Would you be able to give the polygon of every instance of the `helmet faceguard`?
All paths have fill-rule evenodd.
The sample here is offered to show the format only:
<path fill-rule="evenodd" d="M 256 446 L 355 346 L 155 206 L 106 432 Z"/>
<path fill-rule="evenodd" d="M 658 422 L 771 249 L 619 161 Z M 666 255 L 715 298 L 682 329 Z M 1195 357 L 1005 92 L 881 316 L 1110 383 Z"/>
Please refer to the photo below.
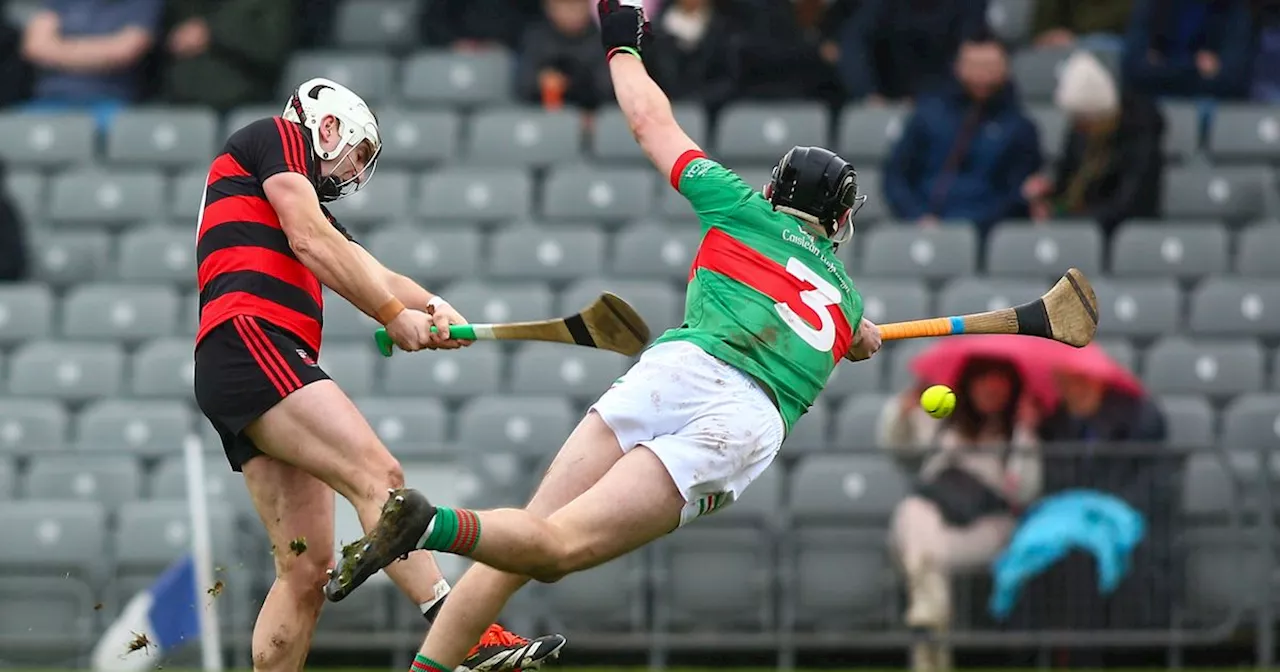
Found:
<path fill-rule="evenodd" d="M 821 227 L 831 241 L 837 246 L 851 239 L 854 229 L 853 217 L 866 201 L 867 196 L 858 194 L 857 175 L 852 165 L 829 150 L 813 147 L 795 147 L 782 158 L 773 170 L 766 195 L 775 209 Z"/>
<path fill-rule="evenodd" d="M 322 202 L 336 201 L 361 189 L 373 176 L 382 148 L 377 118 L 363 100 L 349 89 L 331 80 L 316 78 L 302 83 L 291 97 L 281 115 L 285 120 L 300 124 L 311 131 L 314 151 L 319 160 L 342 162 L 355 159 L 353 153 L 360 145 L 367 143 L 370 154 L 362 169 L 346 180 L 338 180 L 334 175 L 322 175 L 316 191 Z M 327 152 L 322 146 L 320 132 L 323 119 L 331 116 L 338 121 L 338 143 Z"/>

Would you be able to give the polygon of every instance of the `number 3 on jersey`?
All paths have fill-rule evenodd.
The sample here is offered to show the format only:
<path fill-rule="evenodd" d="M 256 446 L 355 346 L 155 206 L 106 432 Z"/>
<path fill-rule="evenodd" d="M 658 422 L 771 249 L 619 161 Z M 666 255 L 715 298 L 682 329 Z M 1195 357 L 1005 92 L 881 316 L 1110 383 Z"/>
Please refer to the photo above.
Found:
<path fill-rule="evenodd" d="M 843 319 L 843 315 L 833 314 L 833 311 L 840 311 L 841 295 L 839 289 L 825 280 L 797 258 L 791 256 L 786 265 L 787 274 L 815 288 L 798 292 L 796 298 L 816 315 L 820 324 L 819 328 L 815 329 L 797 313 L 790 300 L 775 303 L 775 309 L 784 322 L 803 340 L 809 345 L 820 352 L 831 352 L 835 345 L 837 334 L 836 319 Z"/>

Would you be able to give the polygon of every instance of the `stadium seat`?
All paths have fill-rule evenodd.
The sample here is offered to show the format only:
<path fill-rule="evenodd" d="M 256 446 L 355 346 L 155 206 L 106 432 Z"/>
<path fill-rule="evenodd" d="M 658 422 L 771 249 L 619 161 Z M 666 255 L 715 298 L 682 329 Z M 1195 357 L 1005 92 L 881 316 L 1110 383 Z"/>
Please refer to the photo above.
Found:
<path fill-rule="evenodd" d="M 1221 438 L 1222 446 L 1228 450 L 1247 451 L 1254 453 L 1264 449 L 1273 454 L 1280 449 L 1280 395 L 1247 395 L 1236 398 L 1227 407 L 1223 415 L 1223 425 Z"/>
<path fill-rule="evenodd" d="M 776 620 L 776 569 L 772 544 L 768 533 L 758 528 L 743 526 L 726 528 L 711 527 L 698 530 L 697 534 L 671 535 L 660 540 L 653 549 L 658 569 L 655 587 L 657 627 L 664 630 L 729 631 L 766 631 L 773 627 Z"/>
<path fill-rule="evenodd" d="M 139 227 L 128 230 L 118 240 L 117 276 L 125 282 L 174 284 L 180 286 L 194 286 L 197 280 L 196 257 L 193 232 L 194 226 L 184 227 Z"/>
<path fill-rule="evenodd" d="M 553 296 L 547 286 L 539 282 L 507 283 L 490 283 L 478 281 L 459 281 L 439 291 L 469 321 L 479 323 L 494 323 L 545 320 L 555 316 Z"/>
<path fill-rule="evenodd" d="M 209 163 L 214 157 L 218 143 L 219 120 L 212 110 L 204 108 L 161 108 L 129 108 L 115 116 L 107 133 L 106 148 L 107 159 L 116 164 L 173 167 Z"/>
<path fill-rule="evenodd" d="M 1280 281 L 1261 279 L 1210 278 L 1201 283 L 1190 295 L 1190 306 L 1189 325 L 1193 333 L 1216 336 L 1280 336 Z"/>
<path fill-rule="evenodd" d="M 227 112 L 223 120 L 222 133 L 224 140 L 251 123 L 258 120 L 282 115 L 282 106 L 274 104 L 263 104 L 259 103 L 238 106 Z M 301 80 L 296 83 L 301 84 Z"/>
<path fill-rule="evenodd" d="M 836 408 L 832 431 L 832 448 L 843 451 L 879 448 L 878 434 L 881 414 L 886 403 L 893 403 L 893 395 L 863 392 L 848 397 Z"/>
<path fill-rule="evenodd" d="M 639 314 L 650 328 L 651 336 L 655 338 L 667 329 L 677 326 L 682 322 L 683 308 L 683 292 L 678 291 L 670 283 L 635 280 L 619 280 L 603 277 L 586 277 L 573 282 L 560 294 L 557 315 L 571 315 L 585 308 L 604 291 L 612 292 L 627 301 Z"/>
<path fill-rule="evenodd" d="M 372 225 L 402 219 L 409 215 L 411 202 L 410 193 L 412 179 L 409 173 L 385 168 L 376 171 L 376 177 L 358 191 L 328 206 L 337 222 L 347 227 Z"/>
<path fill-rule="evenodd" d="M 958 224 L 923 230 L 913 226 L 887 226 L 874 228 L 862 237 L 862 260 L 858 267 L 861 273 L 873 276 L 937 279 L 970 274 L 976 270 L 977 247 L 976 235 L 971 225 Z"/>
<path fill-rule="evenodd" d="M 402 95 L 407 103 L 443 106 L 470 106 L 501 102 L 510 98 L 513 85 L 514 57 L 502 48 L 481 51 L 463 53 L 444 50 L 430 50 L 417 53 L 406 59 L 403 66 Z"/>
<path fill-rule="evenodd" d="M 48 181 L 42 173 L 32 171 L 14 170 L 11 165 L 4 176 L 4 186 L 15 207 L 25 220 L 32 223 L 41 222 L 47 209 Z"/>
<path fill-rule="evenodd" d="M 140 169 L 114 169 L 110 171 L 91 167 L 71 169 L 55 176 L 52 182 L 48 216 L 57 224 L 69 226 L 91 226 L 116 225 L 157 219 L 164 214 L 166 189 L 164 178 L 159 173 Z"/>
<path fill-rule="evenodd" d="M 374 319 L 366 315 L 347 300 L 326 287 L 322 292 L 324 301 L 323 314 L 324 338 L 338 340 L 364 340 L 371 343 L 372 335 L 379 325 Z"/>
<path fill-rule="evenodd" d="M 182 335 L 195 336 L 198 330 L 199 318 L 199 292 L 193 291 L 183 299 L 182 314 L 179 326 Z"/>
<path fill-rule="evenodd" d="M 122 389 L 124 353 L 114 345 L 46 341 L 29 343 L 19 348 L 8 361 L 10 394 L 30 398 L 55 398 L 73 402 L 118 395 Z"/>
<path fill-rule="evenodd" d="M 1225 622 L 1239 609 L 1250 610 L 1258 608 L 1265 595 L 1258 587 L 1270 585 L 1270 564 L 1266 553 L 1259 548 L 1257 541 L 1234 529 L 1210 529 L 1189 530 L 1183 543 L 1188 550 L 1186 562 L 1185 610 L 1188 616 L 1187 623 L 1188 627 L 1209 627 Z"/>
<path fill-rule="evenodd" d="M 699 534 L 710 528 L 748 526 L 775 530 L 785 523 L 784 506 L 785 468 L 780 460 L 775 460 L 748 486 L 739 499 L 731 504 L 715 508 L 709 513 L 692 520 L 689 524 Z"/>
<path fill-rule="evenodd" d="M 460 153 L 460 138 L 462 127 L 462 118 L 455 112 L 447 110 L 413 110 L 400 108 L 378 111 L 380 133 L 384 143 L 379 165 L 389 167 L 419 167 L 452 159 Z"/>
<path fill-rule="evenodd" d="M 829 377 L 820 399 L 839 400 L 849 395 L 878 392 L 886 387 L 887 371 L 884 357 L 875 357 L 869 360 L 858 362 L 843 361 L 837 364 Z"/>
<path fill-rule="evenodd" d="M 625 357 L 612 352 L 552 343 L 532 343 L 522 346 L 514 353 L 510 393 L 522 395 L 548 394 L 593 399 L 603 394 L 609 386 L 627 370 L 629 362 Z"/>
<path fill-rule="evenodd" d="M 423 179 L 419 189 L 420 199 L 414 211 L 421 217 L 428 220 L 461 221 L 501 221 L 524 218 L 530 213 L 533 197 L 533 183 L 530 175 L 522 169 L 508 168 L 478 169 L 474 168 L 449 168 L 429 173 Z"/>
<path fill-rule="evenodd" d="M 649 164 L 642 150 L 632 134 L 626 120 L 616 107 L 606 107 L 597 112 L 593 128 L 591 154 L 597 159 L 614 163 L 643 163 L 647 169 Z M 708 127 L 707 112 L 696 105 L 674 103 L 673 110 L 675 118 L 687 135 L 700 146 L 706 146 Z"/>
<path fill-rule="evenodd" d="M 1158 342 L 1147 351 L 1142 369 L 1145 373 L 1144 380 L 1149 391 L 1158 394 L 1199 394 L 1216 397 L 1223 397 L 1262 390 L 1265 364 L 1261 348 L 1253 339 L 1234 339 L 1192 340 L 1180 337 L 1169 337 Z"/>
<path fill-rule="evenodd" d="M 1099 303 L 1099 333 L 1105 336 L 1156 337 L 1177 333 L 1182 326 L 1182 295 L 1176 282 L 1172 279 L 1158 280 L 1113 280 L 1096 279 L 1091 281 Z"/>
<path fill-rule="evenodd" d="M 648 622 L 648 583 L 647 560 L 650 554 L 645 548 L 586 571 L 574 573 L 547 587 L 544 596 L 540 596 L 555 627 L 571 631 L 602 632 L 642 631 Z"/>
<path fill-rule="evenodd" d="M 1005 44 L 1019 47 L 1030 42 L 1032 38 L 1033 19 L 1035 12 L 1035 0 L 993 0 L 986 8 L 986 21 L 993 31 Z"/>
<path fill-rule="evenodd" d="M 1181 505 L 1182 512 L 1193 523 L 1223 522 L 1227 519 L 1235 503 L 1237 488 L 1233 482 L 1232 475 L 1234 458 L 1254 456 L 1223 454 L 1217 451 L 1189 455 L 1185 468 L 1185 476 L 1182 480 Z"/>
<path fill-rule="evenodd" d="M 376 231 L 363 242 L 372 254 L 389 268 L 411 277 L 431 281 L 464 278 L 482 273 L 485 267 L 482 258 L 482 233 L 471 226 L 459 224 L 426 228 L 402 225 Z"/>
<path fill-rule="evenodd" d="M 8 346 L 30 339 L 34 340 L 47 338 L 52 335 L 53 329 L 54 297 L 48 286 L 35 283 L 15 284 L 0 284 L 0 345 Z"/>
<path fill-rule="evenodd" d="M 502 385 L 503 364 L 501 351 L 490 347 L 476 347 L 463 350 L 416 353 L 385 362 L 379 377 L 384 393 L 402 396 L 436 396 L 451 398 L 499 392 Z"/>
<path fill-rule="evenodd" d="M 1163 144 L 1163 152 L 1166 157 L 1177 160 L 1187 160 L 1198 154 L 1200 150 L 1201 113 L 1195 103 L 1165 101 L 1159 105 L 1165 121 Z"/>
<path fill-rule="evenodd" d="M 1011 59 L 1010 68 L 1011 78 L 1018 83 L 1019 91 L 1024 100 L 1034 103 L 1051 103 L 1062 68 L 1066 60 L 1076 49 L 1069 47 L 1053 47 L 1024 50 L 1014 53 Z M 1119 70 L 1119 54 L 1095 51 L 1093 53 L 1111 73 L 1116 74 Z"/>
<path fill-rule="evenodd" d="M 1268 169 L 1257 167 L 1236 167 L 1216 168 L 1205 166 L 1170 167 L 1165 174 L 1162 209 L 1165 217 L 1173 219 L 1215 219 L 1238 221 L 1256 218 L 1264 214 L 1267 189 L 1272 188 Z"/>
<path fill-rule="evenodd" d="M 847 106 L 840 115 L 838 134 L 838 153 L 859 169 L 859 180 L 861 184 L 862 166 L 879 166 L 887 157 L 900 136 L 910 114 L 910 108 L 900 105 L 884 106 Z"/>
<path fill-rule="evenodd" d="M 181 172 L 172 178 L 167 210 L 167 216 L 170 221 L 183 226 L 183 231 L 190 232 L 193 239 L 199 220 L 201 205 L 204 201 L 205 191 L 208 175 L 207 166 Z"/>
<path fill-rule="evenodd" d="M 1138 364 L 1138 355 L 1131 341 L 1125 338 L 1114 338 L 1102 337 L 1095 340 L 1100 348 L 1119 365 L 1135 373 L 1140 371 Z"/>
<path fill-rule="evenodd" d="M 113 339 L 123 341 L 137 341 L 176 333 L 179 316 L 179 293 L 173 288 L 143 285 L 92 284 L 74 288 L 64 298 L 61 311 L 62 333 L 66 338 L 76 340 L 96 340 Z"/>
<path fill-rule="evenodd" d="M 1229 104 L 1216 106 L 1208 136 L 1208 149 L 1210 157 L 1216 162 L 1226 163 L 1233 162 L 1261 164 L 1280 161 L 1280 118 L 1272 107 L 1267 105 L 1251 105 Z"/>
<path fill-rule="evenodd" d="M 0 147 L 0 157 L 11 166 L 23 166 L 48 169 L 66 165 L 91 163 L 94 156 L 97 129 L 92 115 L 85 113 L 36 114 L 18 111 L 0 113 L 0 134 L 12 140 Z"/>
<path fill-rule="evenodd" d="M 185 502 L 165 500 L 126 503 L 119 511 L 119 522 L 115 536 L 115 556 L 124 573 L 139 572 L 153 576 L 174 560 L 190 551 L 191 542 L 190 517 Z M 210 543 L 215 563 L 225 568 L 235 561 L 235 545 L 232 515 L 225 510 L 210 507 L 208 511 L 210 527 Z"/>
<path fill-rule="evenodd" d="M 828 146 L 829 113 L 819 103 L 731 103 L 722 110 L 714 131 L 714 154 L 726 162 L 761 162 L 772 165 L 794 146 Z"/>
<path fill-rule="evenodd" d="M 536 279 L 541 280 L 567 280 L 601 273 L 604 262 L 605 235 L 594 226 L 540 225 L 521 223 L 499 229 L 491 240 L 490 276 L 502 280 Z"/>
<path fill-rule="evenodd" d="M 544 217 L 550 221 L 576 220 L 603 221 L 629 220 L 647 215 L 652 210 L 659 176 L 654 170 L 646 168 L 612 168 L 593 166 L 589 167 L 564 167 L 552 169 L 544 185 L 542 200 Z"/>
<path fill-rule="evenodd" d="M 33 452 L 62 449 L 66 445 L 69 423 L 66 409 L 55 401 L 14 398 L 10 397 L 0 402 L 0 452 Z"/>
<path fill-rule="evenodd" d="M 1179 223 L 1144 221 L 1131 221 L 1121 226 L 1115 233 L 1112 245 L 1111 270 L 1114 275 L 1124 277 L 1193 278 L 1225 272 L 1228 267 L 1228 235 L 1224 226 L 1217 222 Z"/>
<path fill-rule="evenodd" d="M 5 458 L 0 458 L 0 501 L 5 501 L 14 499 L 17 492 L 16 481 L 17 483 L 16 470 L 12 460 Z"/>
<path fill-rule="evenodd" d="M 792 427 L 783 444 L 783 449 L 788 453 L 804 451 L 825 451 L 831 447 L 831 442 L 829 436 L 830 415 L 827 404 L 820 398 Z M 771 468 L 778 471 L 783 468 L 781 464 L 777 464 Z"/>
<path fill-rule="evenodd" d="M 1103 239 L 1100 231 L 1093 225 L 1058 225 L 1048 226 L 1028 224 L 1000 224 L 990 233 L 988 241 L 987 270 L 992 276 L 1024 278 L 1041 277 L 1056 280 L 1068 266 L 1077 268 L 1091 278 L 1102 271 Z"/>
<path fill-rule="evenodd" d="M 527 455 L 544 455 L 557 449 L 568 436 L 578 419 L 569 402 L 562 398 L 549 395 L 533 396 L 480 396 L 464 404 L 457 416 L 457 441 L 469 449 L 497 453 L 511 453 Z"/>
<path fill-rule="evenodd" d="M 385 50 L 398 50 L 417 44 L 418 3 L 408 0 L 344 0 L 338 7 L 336 18 L 334 22 L 336 44 L 342 48 Z"/>
<path fill-rule="evenodd" d="M 1027 113 L 1037 127 L 1042 155 L 1048 161 L 1055 161 L 1060 158 L 1065 145 L 1064 141 L 1068 128 L 1068 119 L 1064 112 L 1055 107 L 1047 105 L 1038 105 L 1027 108 Z"/>
<path fill-rule="evenodd" d="M 860 226 L 881 221 L 891 216 L 890 215 L 882 185 L 882 175 L 878 169 L 858 169 L 858 177 L 859 193 L 867 195 L 868 199 L 858 211 L 855 217 L 856 224 Z"/>
<path fill-rule="evenodd" d="M 927 339 L 919 339 L 887 344 L 878 357 L 888 357 L 886 390 L 899 391 L 907 389 L 913 389 L 918 383 L 915 376 L 910 370 L 909 366 L 914 357 L 932 345 Z"/>
<path fill-rule="evenodd" d="M 1053 283 L 1040 280 L 984 279 L 973 277 L 965 277 L 954 281 L 945 286 L 939 295 L 938 310 L 945 315 L 961 315 L 1016 306 L 1037 299 L 1051 287 Z"/>
<path fill-rule="evenodd" d="M 312 78 L 321 77 L 329 79 L 349 88 L 373 107 L 391 97 L 395 91 L 396 63 L 389 55 L 375 51 L 358 52 L 317 50 L 296 52 L 291 56 L 280 79 L 280 98 L 286 100 L 294 93 L 298 85 Z"/>
<path fill-rule="evenodd" d="M 27 499 L 60 499 L 64 501 L 88 501 L 102 503 L 110 512 L 122 504 L 140 499 L 142 489 L 142 477 L 138 462 L 133 457 L 84 455 L 37 455 L 31 459 L 24 480 L 23 492 Z"/>
<path fill-rule="evenodd" d="M 478 111 L 470 119 L 468 157 L 473 163 L 500 166 L 546 166 L 554 163 L 578 159 L 581 149 L 581 129 L 579 116 L 567 111 L 548 111 L 533 107 L 517 108 L 497 108 Z"/>
<path fill-rule="evenodd" d="M 641 221 L 623 228 L 613 238 L 612 251 L 608 265 L 612 275 L 623 278 L 658 279 L 685 281 L 690 273 L 691 265 L 702 236 L 699 226 L 688 224 L 669 224 L 652 221 Z"/>
<path fill-rule="evenodd" d="M 205 494 L 210 503 L 210 507 L 240 515 L 256 515 L 243 475 L 231 471 L 219 445 L 206 446 L 203 469 L 204 474 Z M 191 493 L 187 485 L 186 463 L 183 455 L 171 455 L 160 460 L 151 475 L 148 491 L 151 499 L 174 502 L 186 502 Z"/>
<path fill-rule="evenodd" d="M 317 363 L 349 397 L 369 395 L 373 392 L 378 355 L 371 339 L 351 342 L 336 342 L 324 344 Z"/>
<path fill-rule="evenodd" d="M 194 418 L 189 406 L 181 401 L 130 401 L 111 399 L 94 403 L 81 412 L 77 418 L 76 436 L 77 446 L 83 450 L 121 451 L 148 456 L 171 454 L 181 448 L 183 440 L 192 432 Z"/>
<path fill-rule="evenodd" d="M 0 573 L 7 578 L 21 575 L 58 577 L 93 582 L 101 578 L 106 566 L 102 561 L 106 548 L 107 512 L 100 503 L 84 501 L 64 501 L 64 493 L 58 492 L 54 496 L 0 503 L 0 534 L 6 541 L 0 548 Z"/>
<path fill-rule="evenodd" d="M 1280 222 L 1258 223 L 1242 231 L 1238 239 L 1235 266 L 1236 272 L 1244 276 L 1267 277 L 1280 277 L 1280 264 L 1276 263 L 1276 250 L 1280 250 Z"/>

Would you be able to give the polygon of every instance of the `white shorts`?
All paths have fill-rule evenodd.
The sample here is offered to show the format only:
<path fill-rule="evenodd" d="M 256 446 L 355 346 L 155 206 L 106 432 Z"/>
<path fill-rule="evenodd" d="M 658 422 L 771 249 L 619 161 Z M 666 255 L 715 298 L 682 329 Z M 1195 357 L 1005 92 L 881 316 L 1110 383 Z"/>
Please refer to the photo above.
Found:
<path fill-rule="evenodd" d="M 731 504 L 772 463 L 785 436 L 784 421 L 769 397 L 753 378 L 687 342 L 667 342 L 653 347 L 591 407 L 615 433 L 624 453 L 643 444 L 660 459 L 687 503 L 681 514 L 681 525 Z"/>

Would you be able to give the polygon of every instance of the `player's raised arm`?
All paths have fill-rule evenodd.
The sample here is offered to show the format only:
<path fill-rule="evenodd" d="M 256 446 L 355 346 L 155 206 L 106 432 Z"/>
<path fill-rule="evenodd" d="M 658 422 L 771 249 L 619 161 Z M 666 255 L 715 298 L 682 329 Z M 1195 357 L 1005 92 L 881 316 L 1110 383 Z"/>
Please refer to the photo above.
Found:
<path fill-rule="evenodd" d="M 605 48 L 617 101 L 638 143 L 657 169 L 665 175 L 670 175 L 681 156 L 692 150 L 700 150 L 676 122 L 669 99 L 648 74 L 641 60 L 642 52 L 649 35 L 649 25 L 641 7 L 627 4 L 628 0 L 598 0 L 602 43 Z"/>

